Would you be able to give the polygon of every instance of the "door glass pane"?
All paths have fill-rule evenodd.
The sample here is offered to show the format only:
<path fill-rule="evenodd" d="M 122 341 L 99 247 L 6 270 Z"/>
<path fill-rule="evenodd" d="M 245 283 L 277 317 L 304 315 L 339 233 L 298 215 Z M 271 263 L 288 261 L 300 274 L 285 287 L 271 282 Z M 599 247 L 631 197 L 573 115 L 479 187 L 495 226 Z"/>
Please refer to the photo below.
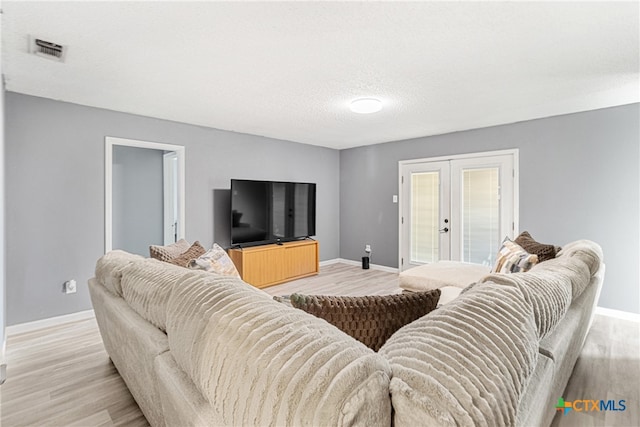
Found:
<path fill-rule="evenodd" d="M 462 171 L 463 196 L 462 201 L 462 261 L 489 265 L 493 265 L 500 242 L 499 228 L 500 224 L 499 199 L 499 168 L 482 168 L 480 169 L 468 169 Z"/>
<path fill-rule="evenodd" d="M 439 172 L 427 172 L 425 173 L 415 173 L 411 175 L 411 203 L 410 258 L 411 263 L 429 263 L 438 261 L 439 257 L 439 233 L 438 229 L 439 221 L 439 195 L 440 179 Z"/>

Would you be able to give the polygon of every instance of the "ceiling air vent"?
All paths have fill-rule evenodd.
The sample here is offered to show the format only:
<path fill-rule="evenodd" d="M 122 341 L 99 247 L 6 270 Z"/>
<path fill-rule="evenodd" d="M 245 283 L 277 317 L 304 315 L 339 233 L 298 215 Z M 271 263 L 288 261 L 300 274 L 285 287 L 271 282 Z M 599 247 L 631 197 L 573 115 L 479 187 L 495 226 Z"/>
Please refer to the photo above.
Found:
<path fill-rule="evenodd" d="M 38 56 L 46 58 L 60 62 L 64 61 L 66 51 L 66 47 L 59 44 L 34 37 L 32 37 L 31 48 L 31 52 Z"/>

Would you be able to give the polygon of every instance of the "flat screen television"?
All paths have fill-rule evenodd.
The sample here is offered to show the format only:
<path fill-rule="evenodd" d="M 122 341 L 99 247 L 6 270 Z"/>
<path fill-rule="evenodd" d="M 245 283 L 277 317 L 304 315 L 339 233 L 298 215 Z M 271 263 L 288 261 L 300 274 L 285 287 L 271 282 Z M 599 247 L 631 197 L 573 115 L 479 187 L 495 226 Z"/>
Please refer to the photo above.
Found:
<path fill-rule="evenodd" d="M 262 181 L 231 179 L 231 245 L 235 247 L 244 247 L 272 243 L 278 243 L 306 238 L 315 235 L 316 201 L 316 184 L 312 183 Z"/>

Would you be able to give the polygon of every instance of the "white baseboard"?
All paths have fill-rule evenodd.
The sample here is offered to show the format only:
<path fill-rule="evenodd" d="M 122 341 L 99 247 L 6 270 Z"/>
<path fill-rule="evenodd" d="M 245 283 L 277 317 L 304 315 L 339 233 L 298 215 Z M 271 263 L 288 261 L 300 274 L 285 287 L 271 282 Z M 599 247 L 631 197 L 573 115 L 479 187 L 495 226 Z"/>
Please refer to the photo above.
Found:
<path fill-rule="evenodd" d="M 339 258 L 329 260 L 320 262 L 320 267 L 321 267 L 338 263 L 341 263 L 349 265 L 356 266 L 360 267 L 362 262 L 345 259 Z M 383 271 L 397 274 L 399 271 L 398 269 L 381 265 L 374 264 L 370 264 L 370 269 L 375 270 Z"/>
<path fill-rule="evenodd" d="M 50 318 L 14 325 L 6 327 L 6 332 L 7 336 L 29 332 L 48 327 L 55 326 L 66 323 L 76 321 L 89 319 L 95 317 L 94 310 L 88 310 Z"/>
<path fill-rule="evenodd" d="M 334 258 L 336 259 L 332 259 L 324 261 L 319 262 L 319 266 L 322 267 L 338 263 L 339 263 L 342 261 L 338 258 Z"/>
<path fill-rule="evenodd" d="M 597 314 L 610 317 L 637 322 L 640 322 L 640 314 L 636 313 L 628 312 L 612 309 L 597 306 L 595 312 Z"/>

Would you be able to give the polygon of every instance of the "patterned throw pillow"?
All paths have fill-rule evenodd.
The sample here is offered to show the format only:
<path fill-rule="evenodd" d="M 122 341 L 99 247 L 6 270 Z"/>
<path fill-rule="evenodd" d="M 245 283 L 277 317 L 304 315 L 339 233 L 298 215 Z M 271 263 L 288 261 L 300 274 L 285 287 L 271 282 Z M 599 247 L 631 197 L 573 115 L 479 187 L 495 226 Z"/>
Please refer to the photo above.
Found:
<path fill-rule="evenodd" d="M 530 254 L 516 243 L 507 238 L 505 238 L 499 251 L 498 252 L 496 263 L 491 271 L 493 273 L 508 273 L 525 272 L 532 268 L 538 261 L 538 256 L 534 254 Z"/>
<path fill-rule="evenodd" d="M 346 296 L 324 296 L 292 294 L 290 300 L 292 306 L 303 310 L 330 323 L 375 351 L 381 347 L 391 335 L 403 326 L 425 315 L 436 308 L 441 293 L 439 289 L 426 292 L 408 293 L 380 296 L 364 296 L 360 297 Z"/>
<path fill-rule="evenodd" d="M 205 253 L 194 259 L 189 264 L 189 268 L 194 269 L 199 269 L 223 275 L 231 276 L 241 278 L 233 262 L 229 257 L 225 250 L 217 244 L 214 243 L 213 247 Z"/>
<path fill-rule="evenodd" d="M 522 247 L 526 251 L 532 254 L 536 254 L 538 257 L 538 261 L 542 262 L 556 257 L 556 247 L 553 245 L 540 243 L 534 240 L 528 231 L 524 231 L 513 241 Z"/>
<path fill-rule="evenodd" d="M 149 246 L 150 256 L 152 258 L 167 262 L 172 259 L 179 256 L 190 248 L 191 244 L 184 239 L 181 239 L 177 242 L 169 245 L 163 246 L 157 245 L 153 245 Z"/>
<path fill-rule="evenodd" d="M 169 260 L 168 262 L 182 267 L 187 267 L 192 260 L 197 258 L 206 252 L 206 251 L 197 240 L 190 248 L 183 253 L 176 257 Z"/>

